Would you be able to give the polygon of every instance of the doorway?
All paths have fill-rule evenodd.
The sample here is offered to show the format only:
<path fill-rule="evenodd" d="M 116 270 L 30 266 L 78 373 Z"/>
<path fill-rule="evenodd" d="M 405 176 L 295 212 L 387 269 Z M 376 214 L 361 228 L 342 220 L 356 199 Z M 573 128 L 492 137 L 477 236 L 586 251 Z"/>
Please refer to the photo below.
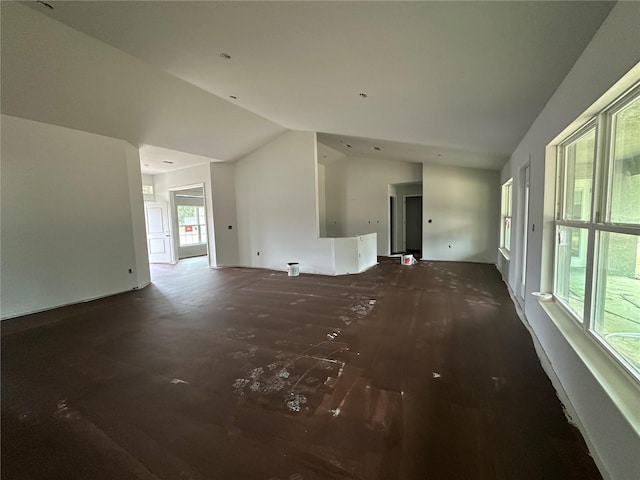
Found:
<path fill-rule="evenodd" d="M 397 200 L 395 196 L 390 196 L 389 198 L 390 202 L 389 207 L 390 221 L 389 225 L 390 225 L 389 231 L 390 237 L 390 254 L 398 253 L 397 246 L 397 227 L 396 206 Z"/>
<path fill-rule="evenodd" d="M 171 190 L 171 197 L 175 236 L 174 243 L 177 261 L 188 258 L 208 256 L 208 236 L 207 217 L 203 184 Z"/>
<path fill-rule="evenodd" d="M 422 195 L 407 195 L 405 198 L 404 218 L 405 236 L 405 251 L 413 255 L 417 258 L 421 258 L 422 244 Z"/>

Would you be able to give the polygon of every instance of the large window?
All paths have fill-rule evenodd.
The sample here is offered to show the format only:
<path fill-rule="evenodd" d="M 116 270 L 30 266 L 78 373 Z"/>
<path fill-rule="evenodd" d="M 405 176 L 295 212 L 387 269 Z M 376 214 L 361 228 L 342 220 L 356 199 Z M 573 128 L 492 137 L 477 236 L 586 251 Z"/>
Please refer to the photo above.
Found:
<path fill-rule="evenodd" d="M 512 215 L 512 186 L 513 182 L 510 178 L 502 187 L 501 216 L 501 240 L 500 245 L 502 252 L 508 256 L 510 251 L 511 239 Z"/>
<path fill-rule="evenodd" d="M 205 210 L 203 206 L 192 206 L 178 205 L 177 210 L 179 233 L 179 246 L 185 246 L 203 244 L 207 243 L 206 221 Z"/>
<path fill-rule="evenodd" d="M 554 296 L 564 309 L 581 324 L 586 334 L 590 335 L 630 372 L 640 380 L 640 85 L 619 99 L 580 130 L 561 143 L 558 150 L 558 166 Z"/>

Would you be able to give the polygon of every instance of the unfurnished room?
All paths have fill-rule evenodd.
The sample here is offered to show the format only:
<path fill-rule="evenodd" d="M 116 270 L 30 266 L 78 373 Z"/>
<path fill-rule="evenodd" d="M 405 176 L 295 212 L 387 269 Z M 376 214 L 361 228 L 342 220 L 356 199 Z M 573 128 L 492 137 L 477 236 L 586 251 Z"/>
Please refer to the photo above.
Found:
<path fill-rule="evenodd" d="M 640 1 L 45 1 L 0 1 L 1 117 L 0 212 L 1 478 L 9 480 L 227 480 L 501 480 L 638 480 L 640 471 Z"/>

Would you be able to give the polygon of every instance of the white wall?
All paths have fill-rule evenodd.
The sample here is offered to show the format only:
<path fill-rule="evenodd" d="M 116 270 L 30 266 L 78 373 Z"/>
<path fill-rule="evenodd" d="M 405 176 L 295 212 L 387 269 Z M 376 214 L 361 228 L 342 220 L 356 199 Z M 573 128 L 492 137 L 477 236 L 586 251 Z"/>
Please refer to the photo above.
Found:
<path fill-rule="evenodd" d="M 326 219 L 327 236 L 334 237 L 362 235 L 376 232 L 378 244 L 377 251 L 378 255 L 389 255 L 389 184 L 422 181 L 422 164 L 408 162 L 352 157 L 347 157 L 330 164 L 325 167 L 326 187 Z"/>
<path fill-rule="evenodd" d="M 234 266 L 239 264 L 238 251 L 238 230 L 236 208 L 235 175 L 235 163 L 210 163 L 210 170 L 215 238 L 216 266 Z"/>
<path fill-rule="evenodd" d="M 239 260 L 241 265 L 246 266 L 285 270 L 287 262 L 299 262 L 301 272 L 334 274 L 333 240 L 319 238 L 319 219 L 318 214 L 316 133 L 290 131 L 236 162 L 236 193 L 238 222 Z"/>
<path fill-rule="evenodd" d="M 326 198 L 326 181 L 325 166 L 321 164 L 318 164 L 318 202 L 319 224 L 319 237 L 327 237 L 327 225 Z"/>
<path fill-rule="evenodd" d="M 1 187 L 2 202 L 1 231 L 2 319 L 125 291 L 143 286 L 150 280 L 146 252 L 139 160 L 135 148 L 120 140 L 38 122 L 2 115 L 2 170 Z"/>
<path fill-rule="evenodd" d="M 151 279 L 148 258 L 148 249 L 147 244 L 143 195 L 141 194 L 142 186 L 140 168 L 140 163 L 139 150 L 126 142 L 123 141 L 127 163 L 127 171 L 129 191 L 130 212 L 133 235 L 134 252 L 137 266 L 133 269 L 133 273 L 136 277 L 136 285 L 138 288 L 149 284 Z"/>
<path fill-rule="evenodd" d="M 143 173 L 142 178 L 142 185 L 147 186 L 151 186 L 153 189 L 154 193 L 150 194 L 143 194 L 143 199 L 144 201 L 155 202 L 155 194 L 154 177 L 151 175 L 144 175 Z"/>
<path fill-rule="evenodd" d="M 621 390 L 611 389 L 597 372 L 607 365 L 578 354 L 569 334 L 563 335 L 557 325 L 529 293 L 550 287 L 549 277 L 551 260 L 547 254 L 553 235 L 553 170 L 545 168 L 546 146 L 560 133 L 577 119 L 635 65 L 640 61 L 640 2 L 618 2 L 608 17 L 516 149 L 502 173 L 503 180 L 514 177 L 514 188 L 519 188 L 522 183 L 519 176 L 523 166 L 530 161 L 530 178 L 531 194 L 528 236 L 525 315 L 542 355 L 551 361 L 547 368 L 567 406 L 576 416 L 594 457 L 606 478 L 628 480 L 640 478 L 640 436 L 638 428 L 627 415 L 623 414 Z M 520 275 L 518 262 L 512 261 L 520 254 L 522 218 L 515 217 L 513 229 L 517 238 L 512 244 L 511 261 L 508 267 L 508 282 L 512 290 L 516 290 Z M 638 415 L 640 393 L 631 388 L 630 408 Z M 514 213 L 520 212 L 520 205 L 514 205 Z"/>
<path fill-rule="evenodd" d="M 423 235 L 422 258 L 429 260 L 464 261 L 495 263 L 499 237 L 498 232 L 500 193 L 499 172 L 495 171 L 444 166 L 426 163 L 423 168 Z"/>

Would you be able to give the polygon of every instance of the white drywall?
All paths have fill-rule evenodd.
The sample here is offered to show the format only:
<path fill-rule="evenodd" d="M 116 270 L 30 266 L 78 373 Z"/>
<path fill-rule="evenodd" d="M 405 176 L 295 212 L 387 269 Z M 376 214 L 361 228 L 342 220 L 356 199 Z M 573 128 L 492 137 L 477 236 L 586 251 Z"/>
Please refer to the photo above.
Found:
<path fill-rule="evenodd" d="M 238 245 L 235 182 L 235 163 L 210 163 L 210 169 L 215 237 L 216 267 L 238 265 Z"/>
<path fill-rule="evenodd" d="M 155 194 L 154 177 L 151 175 L 144 175 L 143 173 L 142 178 L 142 185 L 145 186 L 151 186 L 153 189 L 154 193 L 148 194 L 143 194 L 143 198 L 145 202 L 155 202 Z M 139 157 L 139 153 L 138 151 L 138 155 Z"/>
<path fill-rule="evenodd" d="M 496 227 L 499 221 L 499 207 L 500 197 L 499 172 L 495 171 L 444 166 L 426 163 L 423 168 L 423 237 L 422 258 L 428 260 L 465 261 L 495 263 L 499 237 Z"/>
<path fill-rule="evenodd" d="M 525 314 L 534 336 L 550 362 L 550 375 L 559 382 L 559 391 L 566 396 L 596 460 L 605 478 L 627 480 L 640 478 L 640 436 L 628 418 L 623 415 L 615 400 L 617 392 L 604 387 L 594 373 L 596 365 L 587 366 L 585 359 L 579 355 L 549 316 L 529 293 L 550 287 L 549 271 L 550 259 L 546 254 L 553 237 L 553 214 L 544 211 L 545 205 L 553 207 L 554 185 L 554 172 L 545 168 L 545 148 L 549 143 L 593 104 L 640 61 L 640 2 L 618 2 L 581 56 L 518 146 L 502 173 L 502 179 L 514 177 L 514 188 L 521 188 L 521 168 L 530 160 L 530 205 L 525 304 Z M 515 216 L 513 230 L 517 238 L 512 243 L 511 261 L 508 266 L 508 282 L 512 290 L 516 291 L 520 275 L 518 263 L 512 260 L 521 254 L 521 218 Z M 640 394 L 634 391 L 636 409 L 640 408 Z M 513 205 L 515 214 L 520 211 L 520 205 Z M 522 198 L 515 193 L 514 198 Z"/>
<path fill-rule="evenodd" d="M 157 175 L 154 177 L 156 201 L 168 205 L 169 209 L 170 224 L 172 227 L 172 239 L 174 243 L 174 252 L 178 252 L 177 223 L 173 207 L 172 190 L 202 184 L 204 188 L 204 192 L 205 196 L 204 200 L 207 220 L 207 233 L 209 261 L 209 265 L 213 267 L 217 266 L 217 261 L 215 245 L 215 228 L 213 216 L 211 184 L 211 180 L 209 164 L 200 164 L 192 167 Z"/>
<path fill-rule="evenodd" d="M 337 237 L 363 235 L 370 233 L 377 233 L 377 255 L 389 255 L 389 184 L 422 181 L 422 164 L 398 161 L 352 157 L 347 157 L 325 166 L 326 190 L 326 224 L 328 237 Z"/>
<path fill-rule="evenodd" d="M 9 116 L 2 115 L 2 176 L 1 257 L 2 295 L 1 317 L 7 318 L 125 291 L 143 286 L 150 280 L 146 253 L 139 160 L 133 147 L 120 140 Z"/>
<path fill-rule="evenodd" d="M 133 145 L 151 145 L 224 160 L 233 160 L 249 152 L 285 131 L 282 126 L 179 78 L 53 19 L 18 2 L 1 1 L 0 6 L 2 57 L 2 113 L 101 134 L 127 141 Z"/>
<path fill-rule="evenodd" d="M 326 198 L 326 187 L 325 170 L 325 166 L 321 164 L 318 164 L 318 203 L 319 225 L 319 237 L 327 237 Z"/>
<path fill-rule="evenodd" d="M 335 257 L 335 274 L 339 275 L 360 273 L 377 264 L 377 242 L 376 233 L 353 237 L 344 237 L 332 239 L 334 241 Z"/>
<path fill-rule="evenodd" d="M 136 286 L 140 287 L 150 284 L 150 274 L 145 223 L 144 202 L 142 191 L 142 186 L 140 168 L 139 150 L 131 145 L 123 142 L 127 164 L 127 172 L 129 187 L 129 194 L 131 218 L 136 266 L 132 273 L 136 276 Z"/>
<path fill-rule="evenodd" d="M 334 274 L 333 240 L 319 238 L 316 137 L 315 133 L 290 131 L 236 162 L 236 201 L 238 221 L 239 261 L 241 265 L 246 266 L 285 270 L 287 262 L 300 262 L 300 272 Z"/>

